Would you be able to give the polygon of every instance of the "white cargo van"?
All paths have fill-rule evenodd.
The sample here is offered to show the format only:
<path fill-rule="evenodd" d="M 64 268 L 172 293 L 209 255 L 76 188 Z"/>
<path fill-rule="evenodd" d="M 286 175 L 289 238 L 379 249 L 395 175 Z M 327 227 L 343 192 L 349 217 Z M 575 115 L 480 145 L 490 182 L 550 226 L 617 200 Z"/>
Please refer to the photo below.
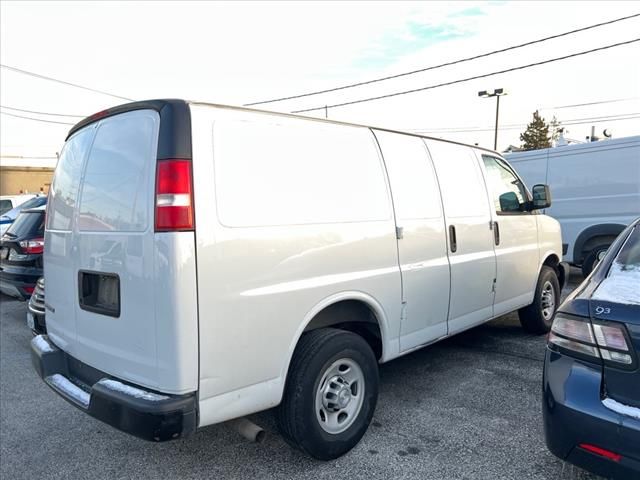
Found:
<path fill-rule="evenodd" d="M 280 430 L 288 442 L 319 459 L 335 458 L 352 448 L 364 434 L 374 413 L 378 391 L 378 364 L 518 309 L 524 328 L 535 333 L 548 331 L 565 276 L 558 222 L 538 212 L 549 205 L 546 185 L 534 186 L 532 197 L 510 166 L 495 152 L 415 135 L 287 115 L 176 100 L 156 100 L 121 105 L 83 120 L 70 131 L 52 182 L 45 241 L 46 315 L 48 335 L 35 337 L 32 344 L 33 365 L 46 383 L 76 407 L 117 428 L 149 440 L 162 441 L 184 436 L 199 428 L 275 407 Z"/>
<path fill-rule="evenodd" d="M 603 254 L 616 237 L 636 218 L 640 216 L 640 136 L 627 137 L 509 154 L 505 156 L 526 182 L 548 184 L 553 197 L 553 204 L 545 213 L 560 221 L 563 237 L 563 252 L 565 261 L 581 267 L 585 276 L 590 273 L 595 263 Z"/>

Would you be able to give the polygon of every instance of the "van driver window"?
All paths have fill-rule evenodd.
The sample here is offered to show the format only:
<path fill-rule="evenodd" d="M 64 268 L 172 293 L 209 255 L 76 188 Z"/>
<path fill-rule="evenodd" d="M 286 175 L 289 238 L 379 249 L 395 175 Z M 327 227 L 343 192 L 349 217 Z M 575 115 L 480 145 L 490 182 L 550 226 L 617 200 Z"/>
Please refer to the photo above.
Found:
<path fill-rule="evenodd" d="M 484 155 L 482 156 L 487 174 L 487 180 L 495 207 L 496 212 L 525 212 L 527 196 L 525 188 L 523 184 L 505 164 L 497 158 Z"/>

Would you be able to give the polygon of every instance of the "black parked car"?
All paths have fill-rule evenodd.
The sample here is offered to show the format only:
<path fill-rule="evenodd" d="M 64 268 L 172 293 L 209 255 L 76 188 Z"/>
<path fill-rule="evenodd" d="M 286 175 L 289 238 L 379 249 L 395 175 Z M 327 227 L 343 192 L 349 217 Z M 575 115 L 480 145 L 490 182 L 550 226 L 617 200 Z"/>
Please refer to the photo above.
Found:
<path fill-rule="evenodd" d="M 27 324 L 34 334 L 35 335 L 46 334 L 45 311 L 44 282 L 44 277 L 42 277 L 37 281 L 35 289 L 28 302 Z"/>
<path fill-rule="evenodd" d="M 602 476 L 623 479 L 640 479 L 640 340 L 640 218 L 622 232 L 592 273 L 565 301 L 558 309 L 548 341 L 543 374 L 543 412 L 546 441 L 549 450 L 558 457 Z"/>
<path fill-rule="evenodd" d="M 23 210 L 5 233 L 0 239 L 0 292 L 24 300 L 28 300 L 35 288 L 37 280 L 43 275 L 43 257 L 44 241 L 45 205 L 34 209 Z"/>

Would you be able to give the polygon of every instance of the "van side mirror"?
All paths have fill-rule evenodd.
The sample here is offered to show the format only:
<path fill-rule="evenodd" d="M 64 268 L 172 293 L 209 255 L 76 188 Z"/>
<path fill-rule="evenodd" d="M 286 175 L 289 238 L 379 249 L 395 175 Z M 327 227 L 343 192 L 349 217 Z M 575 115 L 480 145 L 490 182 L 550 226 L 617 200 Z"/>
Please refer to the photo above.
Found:
<path fill-rule="evenodd" d="M 531 210 L 543 209 L 547 208 L 551 206 L 551 194 L 548 185 L 544 184 L 535 184 L 532 189 L 532 194 L 533 198 Z"/>

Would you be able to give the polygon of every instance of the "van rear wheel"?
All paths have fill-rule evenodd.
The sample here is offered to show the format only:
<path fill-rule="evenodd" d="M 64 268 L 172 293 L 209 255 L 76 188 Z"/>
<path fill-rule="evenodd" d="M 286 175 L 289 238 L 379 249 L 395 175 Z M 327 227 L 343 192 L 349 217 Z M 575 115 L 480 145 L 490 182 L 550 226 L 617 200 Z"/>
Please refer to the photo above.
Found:
<path fill-rule="evenodd" d="M 592 271 L 599 261 L 603 258 L 607 251 L 610 245 L 606 244 L 602 244 L 595 247 L 590 251 L 586 255 L 581 268 L 584 277 L 586 278 Z"/>
<path fill-rule="evenodd" d="M 548 332 L 551 328 L 555 312 L 559 304 L 560 298 L 560 290 L 558 278 L 554 269 L 548 266 L 543 266 L 540 273 L 534 297 L 534 300 L 532 304 L 519 310 L 519 317 L 522 327 L 528 332 L 536 334 L 543 334 Z"/>
<path fill-rule="evenodd" d="M 376 406 L 378 393 L 378 374 L 377 361 L 371 348 L 363 338 L 351 332 L 328 328 L 308 332 L 302 336 L 293 355 L 282 402 L 276 411 L 276 419 L 282 435 L 289 444 L 320 460 L 328 460 L 336 458 L 351 450 L 360 440 L 368 428 Z"/>

